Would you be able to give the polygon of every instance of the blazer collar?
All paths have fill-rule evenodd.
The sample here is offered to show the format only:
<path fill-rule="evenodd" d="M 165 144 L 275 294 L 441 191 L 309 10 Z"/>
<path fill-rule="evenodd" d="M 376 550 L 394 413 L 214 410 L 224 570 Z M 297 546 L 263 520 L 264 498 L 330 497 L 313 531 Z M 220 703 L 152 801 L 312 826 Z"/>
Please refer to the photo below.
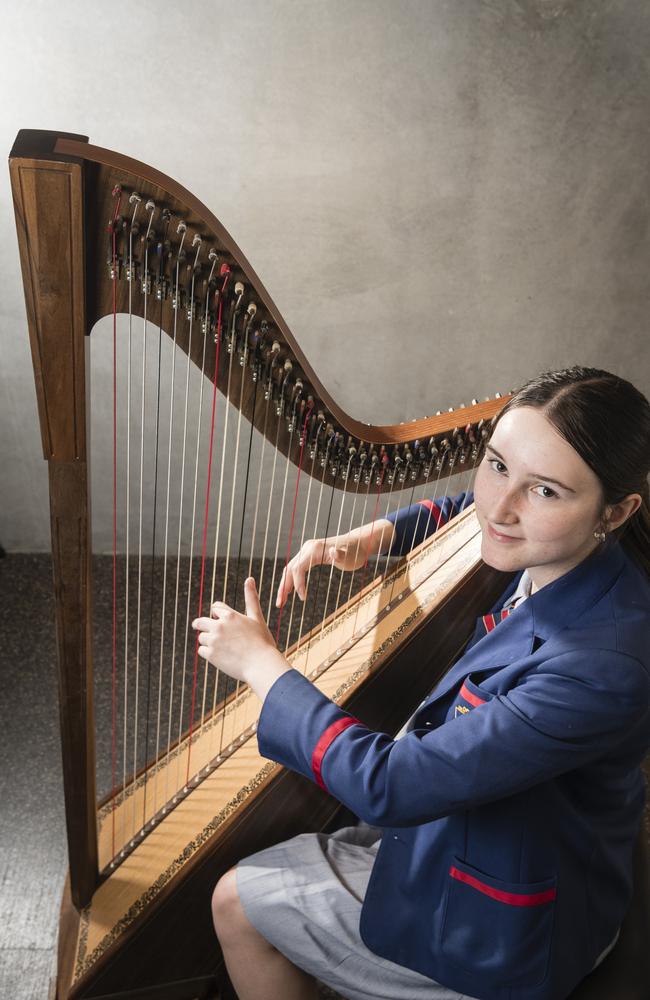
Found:
<path fill-rule="evenodd" d="M 625 556 L 618 543 L 613 540 L 600 547 L 576 567 L 530 596 L 490 632 L 471 645 L 438 686 L 432 700 L 436 700 L 447 692 L 462 678 L 472 671 L 490 669 L 530 655 L 535 647 L 535 638 L 545 641 L 595 604 L 612 586 L 624 568 Z M 521 576 L 519 572 L 500 599 L 496 608 L 501 606 L 515 590 Z"/>

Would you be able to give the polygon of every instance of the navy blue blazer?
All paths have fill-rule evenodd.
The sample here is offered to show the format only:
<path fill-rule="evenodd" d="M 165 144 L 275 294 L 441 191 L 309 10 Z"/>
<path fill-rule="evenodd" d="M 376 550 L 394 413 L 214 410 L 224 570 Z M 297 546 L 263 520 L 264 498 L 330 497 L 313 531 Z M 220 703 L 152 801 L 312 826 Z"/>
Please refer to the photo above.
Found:
<path fill-rule="evenodd" d="M 317 781 L 368 823 L 384 830 L 362 910 L 360 930 L 365 944 L 377 954 L 480 1000 L 562 1000 L 587 973 L 618 930 L 630 902 L 633 847 L 643 809 L 645 785 L 639 765 L 650 743 L 650 581 L 613 539 L 577 566 L 527 599 L 491 632 L 474 640 L 416 713 L 409 732 L 399 740 L 369 729 L 330 701 L 296 670 L 277 679 L 264 701 L 257 733 L 261 753 Z M 413 534 L 415 508 L 400 514 L 400 527 Z M 519 583 L 519 573 L 492 610 L 500 608 Z"/>

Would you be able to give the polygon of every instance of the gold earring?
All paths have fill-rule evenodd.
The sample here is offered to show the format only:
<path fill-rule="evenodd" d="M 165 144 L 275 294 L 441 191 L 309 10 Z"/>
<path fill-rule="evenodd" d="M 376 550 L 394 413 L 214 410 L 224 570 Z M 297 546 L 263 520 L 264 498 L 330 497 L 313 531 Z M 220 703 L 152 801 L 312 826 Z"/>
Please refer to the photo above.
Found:
<path fill-rule="evenodd" d="M 602 543 L 605 541 L 606 537 L 606 533 L 603 529 L 599 531 L 594 531 L 594 536 L 598 541 Z"/>

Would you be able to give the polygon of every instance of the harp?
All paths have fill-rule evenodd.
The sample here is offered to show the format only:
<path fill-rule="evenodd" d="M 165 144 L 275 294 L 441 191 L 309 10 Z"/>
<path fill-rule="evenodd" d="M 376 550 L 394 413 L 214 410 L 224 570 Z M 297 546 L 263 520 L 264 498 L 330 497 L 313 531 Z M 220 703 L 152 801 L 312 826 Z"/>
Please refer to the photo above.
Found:
<path fill-rule="evenodd" d="M 61 728 L 69 869 L 61 910 L 56 995 L 59 1000 L 124 996 L 167 1000 L 214 996 L 224 974 L 211 924 L 210 895 L 219 876 L 240 858 L 275 841 L 331 823 L 339 806 L 316 786 L 259 757 L 254 736 L 257 707 L 251 692 L 226 684 L 197 661 L 186 624 L 213 596 L 237 606 L 244 577 L 253 571 L 280 647 L 323 691 L 375 727 L 394 732 L 458 655 L 478 615 L 496 599 L 506 579 L 480 562 L 478 525 L 471 506 L 405 555 L 366 567 L 354 580 L 314 566 L 304 607 L 291 602 L 282 615 L 271 606 L 282 565 L 305 537 L 335 534 L 416 500 L 467 489 L 490 424 L 505 401 L 497 398 L 402 425 L 371 426 L 344 413 L 319 380 L 250 264 L 211 212 L 186 190 L 158 171 L 69 134 L 21 130 L 11 153 L 10 166 L 44 456 L 48 460 Z M 110 445 L 103 456 L 93 444 L 92 463 L 113 467 L 112 488 L 90 499 L 91 353 L 103 321 L 112 338 L 112 412 L 98 426 Z M 93 539 L 99 517 L 109 521 L 112 655 L 92 644 L 100 602 L 93 602 Z M 111 704 L 110 735 L 97 722 L 96 697 Z M 126 447 L 125 473 L 117 469 Z"/>

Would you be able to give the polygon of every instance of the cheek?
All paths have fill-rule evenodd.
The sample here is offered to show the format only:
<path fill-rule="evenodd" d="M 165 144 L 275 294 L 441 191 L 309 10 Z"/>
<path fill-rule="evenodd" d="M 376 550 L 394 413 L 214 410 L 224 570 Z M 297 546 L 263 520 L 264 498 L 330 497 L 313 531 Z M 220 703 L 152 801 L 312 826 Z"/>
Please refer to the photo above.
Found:
<path fill-rule="evenodd" d="M 581 548 L 590 532 L 588 518 L 585 511 L 577 511 L 565 503 L 545 503 L 541 500 L 531 502 L 526 512 L 525 521 L 526 536 L 528 541 L 541 547 L 540 551 L 550 554 L 565 553 Z"/>
<path fill-rule="evenodd" d="M 493 478 L 489 474 L 490 470 L 481 463 L 477 471 L 474 484 L 474 500 L 479 521 L 482 519 L 484 511 L 488 510 L 496 494 L 496 490 Z"/>

